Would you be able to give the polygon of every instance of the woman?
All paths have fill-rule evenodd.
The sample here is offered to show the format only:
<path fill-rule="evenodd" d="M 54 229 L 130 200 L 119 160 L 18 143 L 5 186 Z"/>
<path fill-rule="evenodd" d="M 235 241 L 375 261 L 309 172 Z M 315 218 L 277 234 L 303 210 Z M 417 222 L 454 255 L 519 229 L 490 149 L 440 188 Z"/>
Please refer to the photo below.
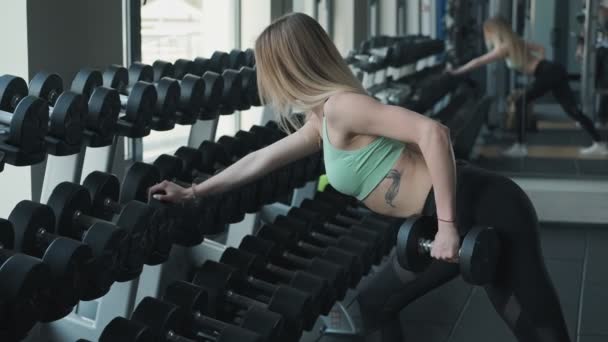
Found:
<path fill-rule="evenodd" d="M 542 46 L 524 41 L 514 33 L 509 25 L 503 20 L 499 18 L 491 18 L 484 23 L 484 38 L 490 51 L 484 55 L 476 58 L 456 69 L 449 71 L 453 74 L 459 75 L 501 59 L 505 60 L 508 67 L 525 74 L 534 76 L 534 80 L 527 88 L 523 96 L 520 96 L 517 102 L 517 111 L 518 131 L 517 142 L 504 153 L 508 156 L 527 156 L 527 149 L 525 143 L 526 124 L 522 117 L 526 108 L 525 103 L 533 101 L 550 91 L 554 96 L 568 116 L 579 123 L 582 128 L 591 136 L 593 143 L 590 147 L 579 149 L 581 155 L 608 155 L 608 149 L 606 143 L 601 141 L 601 137 L 590 119 L 582 113 L 578 106 L 574 95 L 569 85 L 567 73 L 563 66 L 545 59 L 545 50 Z"/>
<path fill-rule="evenodd" d="M 178 202 L 229 190 L 249 182 L 293 161 L 323 149 L 327 176 L 332 186 L 343 193 L 354 196 L 375 212 L 396 217 L 406 217 L 424 211 L 428 214 L 436 214 L 439 228 L 430 254 L 437 260 L 428 270 L 418 275 L 408 272 L 392 261 L 360 291 L 359 302 L 369 331 L 376 329 L 397 316 L 402 308 L 416 298 L 457 276 L 459 272 L 456 263 L 460 237 L 474 224 L 492 225 L 500 231 L 503 244 L 498 277 L 486 290 L 497 311 L 510 326 L 520 341 L 551 342 L 569 341 L 557 296 L 545 269 L 540 250 L 536 216 L 531 204 L 521 189 L 508 179 L 467 165 L 455 165 L 448 129 L 432 119 L 400 107 L 383 105 L 368 95 L 344 62 L 337 49 L 320 25 L 310 17 L 297 13 L 282 17 L 265 29 L 256 41 L 255 48 L 260 95 L 265 104 L 271 105 L 286 121 L 294 121 L 286 114 L 295 109 L 307 112 L 307 120 L 297 131 L 274 144 L 250 154 L 212 178 L 191 188 L 182 188 L 171 182 L 164 182 L 152 187 L 149 192 L 158 200 Z"/>

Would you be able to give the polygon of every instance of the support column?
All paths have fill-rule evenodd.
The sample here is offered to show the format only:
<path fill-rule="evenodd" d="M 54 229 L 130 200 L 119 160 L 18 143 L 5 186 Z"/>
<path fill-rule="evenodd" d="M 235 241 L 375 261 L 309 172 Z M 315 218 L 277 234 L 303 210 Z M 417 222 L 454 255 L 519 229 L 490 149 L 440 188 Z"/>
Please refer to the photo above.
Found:
<path fill-rule="evenodd" d="M 583 112 L 593 120 L 596 120 L 595 107 L 595 85 L 596 46 L 595 43 L 597 39 L 598 13 L 598 0 L 587 0 L 585 11 L 586 19 L 584 29 L 585 39 L 582 69 L 581 91 L 582 97 L 581 101 Z"/>
<path fill-rule="evenodd" d="M 394 36 L 398 34 L 398 22 L 397 18 L 398 14 L 398 0 L 379 0 L 380 19 L 379 22 L 380 26 L 380 30 L 379 34 Z"/>
<path fill-rule="evenodd" d="M 341 54 L 345 56 L 348 52 L 358 46 L 360 42 L 366 39 L 367 35 L 367 31 L 368 9 L 366 0 L 355 0 L 351 1 L 334 1 L 334 17 L 333 22 L 340 24 L 334 26 L 334 35 L 333 40 Z"/>

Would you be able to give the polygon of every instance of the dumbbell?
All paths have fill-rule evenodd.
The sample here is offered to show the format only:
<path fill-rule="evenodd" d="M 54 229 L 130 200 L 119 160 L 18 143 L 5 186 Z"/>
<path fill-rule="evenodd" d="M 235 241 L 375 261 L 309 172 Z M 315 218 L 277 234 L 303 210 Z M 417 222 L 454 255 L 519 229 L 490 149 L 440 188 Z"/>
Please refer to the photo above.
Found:
<path fill-rule="evenodd" d="M 46 139 L 47 152 L 52 155 L 63 156 L 74 154 L 80 152 L 83 136 L 84 126 L 84 119 L 87 115 L 87 104 L 82 96 L 70 91 L 64 91 L 63 86 L 63 81 L 59 75 L 40 72 L 31 79 L 29 86 L 29 94 L 45 100 L 49 106 L 50 118 L 48 126 L 48 133 Z"/>
<path fill-rule="evenodd" d="M 254 67 L 256 65 L 254 49 L 249 48 L 245 50 L 246 61 L 246 65 L 250 67 Z"/>
<path fill-rule="evenodd" d="M 348 234 L 339 234 L 333 231 L 333 227 L 328 225 L 323 224 L 323 221 L 320 216 L 305 209 L 294 207 L 289 210 L 287 216 L 279 215 L 275 218 L 274 225 L 278 227 L 288 227 L 295 234 L 313 243 L 327 246 L 331 246 L 355 255 L 356 263 L 362 268 L 362 272 L 368 272 L 373 261 L 374 252 L 373 245 L 367 242 L 353 237 Z"/>
<path fill-rule="evenodd" d="M 4 127 L 0 127 L 0 141 L 9 146 L 2 148 L 7 162 L 17 166 L 31 165 L 42 161 L 45 156 L 45 137 L 48 131 L 48 122 L 49 118 L 48 107 L 44 100 L 33 96 L 28 96 L 28 89 L 27 84 L 23 79 L 9 75 L 2 75 L 0 79 L 0 122 Z"/>
<path fill-rule="evenodd" d="M 398 218 L 389 217 L 377 215 L 366 209 L 361 209 L 351 206 L 352 211 L 346 208 L 349 204 L 342 202 L 343 195 L 334 194 L 326 188 L 324 194 L 318 193 L 315 195 L 315 199 L 318 199 L 320 204 L 315 204 L 315 210 L 327 214 L 331 218 L 327 219 L 332 223 L 343 226 L 355 226 L 366 229 L 376 231 L 382 236 L 382 240 L 385 241 L 384 254 L 387 254 L 393 246 L 396 238 L 397 231 L 403 220 Z M 333 209 L 327 206 L 330 205 L 335 208 Z M 358 210 L 362 214 L 356 214 Z"/>
<path fill-rule="evenodd" d="M 346 278 L 351 287 L 355 287 L 363 275 L 363 266 L 360 257 L 349 250 L 339 247 L 335 241 L 328 237 L 331 244 L 324 242 L 325 235 L 321 238 L 319 238 L 322 234 L 311 232 L 299 222 L 288 218 L 282 219 L 278 216 L 273 224 L 267 224 L 261 227 L 257 234 L 261 238 L 270 240 L 284 246 L 290 250 L 295 251 L 307 256 L 314 256 L 343 267 Z"/>
<path fill-rule="evenodd" d="M 236 223 L 243 220 L 245 214 L 242 208 L 241 204 L 245 204 L 245 201 L 241 199 L 243 190 L 246 194 L 247 190 L 246 188 L 244 189 L 235 189 L 216 196 L 221 198 L 222 207 L 220 212 L 218 214 L 218 219 L 220 222 L 231 223 Z M 178 179 L 183 173 L 184 162 L 176 156 L 165 155 L 161 155 L 154 161 L 153 165 L 157 167 L 160 172 L 160 176 L 162 180 L 168 180 L 174 182 L 183 187 L 187 188 L 192 186 L 192 184 L 185 183 Z M 199 183 L 212 176 L 200 173 L 198 178 L 194 180 L 195 183 Z"/>
<path fill-rule="evenodd" d="M 232 49 L 228 55 L 228 67 L 231 69 L 238 69 L 241 67 L 245 66 L 249 66 L 247 63 L 247 57 L 248 57 L 244 51 L 237 49 Z"/>
<path fill-rule="evenodd" d="M 103 86 L 118 90 L 122 111 L 125 114 L 118 119 L 118 135 L 133 138 L 140 138 L 149 135 L 150 131 L 150 124 L 157 105 L 158 96 L 155 87 L 151 83 L 140 81 L 130 82 L 128 72 L 125 68 L 117 65 L 112 65 L 103 72 Z"/>
<path fill-rule="evenodd" d="M 321 304 L 319 299 L 320 295 L 317 291 L 321 288 L 322 281 L 317 282 L 318 278 L 314 277 L 311 288 L 308 283 L 300 284 L 288 285 L 281 283 L 277 284 L 261 278 L 252 272 L 255 266 L 263 270 L 265 269 L 264 264 L 260 257 L 239 249 L 228 247 L 221 255 L 219 262 L 234 267 L 248 277 L 252 283 L 259 284 L 262 289 L 272 293 L 281 288 L 293 289 L 292 296 L 297 297 L 304 303 L 304 297 L 309 304 L 308 310 L 302 311 L 304 327 L 305 330 L 310 330 L 314 325 L 320 313 L 320 308 Z M 309 278 L 304 280 L 311 280 Z M 254 265 L 256 263 L 259 265 Z"/>
<path fill-rule="evenodd" d="M 263 341 L 271 341 L 275 340 L 277 332 L 280 332 L 282 326 L 276 324 L 282 322 L 280 315 L 266 310 L 255 308 L 247 312 L 240 321 L 238 325 L 229 324 L 206 315 L 209 308 L 209 296 L 206 290 L 189 282 L 181 281 L 172 282 L 166 289 L 162 300 L 178 306 L 187 311 L 191 322 L 192 330 L 196 333 L 203 331 L 209 332 L 211 329 L 219 332 L 226 331 L 226 329 L 251 333 L 257 336 Z"/>
<path fill-rule="evenodd" d="M 94 171 L 87 176 L 82 183 L 83 187 L 87 189 L 90 195 L 92 205 L 91 210 L 91 215 L 106 220 L 113 221 L 115 217 L 119 226 L 132 227 L 129 233 L 133 243 L 141 243 L 139 240 L 141 236 L 146 236 L 145 241 L 150 244 L 144 247 L 146 255 L 145 264 L 150 265 L 157 265 L 163 263 L 168 259 L 172 246 L 172 241 L 171 236 L 168 231 L 152 229 L 149 225 L 154 210 L 143 202 L 125 201 L 120 200 L 120 183 L 118 179 L 115 175 L 98 171 Z M 136 216 L 130 212 L 134 210 L 139 210 L 140 214 Z"/>
<path fill-rule="evenodd" d="M 197 66 L 193 61 L 184 59 L 179 59 L 169 68 L 170 63 L 158 65 L 159 71 L 162 66 L 162 73 L 173 73 L 174 77 L 178 79 L 184 79 L 190 73 L 189 77 L 198 76 L 204 84 L 204 95 L 200 97 L 199 101 L 202 102 L 198 108 L 198 119 L 203 120 L 215 120 L 219 115 L 219 109 L 221 102 L 224 84 L 221 74 L 197 68 Z M 197 116 L 193 115 L 194 119 Z"/>
<path fill-rule="evenodd" d="M 157 96 L 156 106 L 150 124 L 151 128 L 157 131 L 167 131 L 174 128 L 176 121 L 177 113 L 181 97 L 181 86 L 176 79 L 165 77 L 156 80 L 154 70 L 152 66 L 138 62 L 134 62 L 129 67 L 127 74 L 118 77 L 123 79 L 127 77 L 130 87 L 140 80 L 154 85 L 156 90 Z M 189 101 L 193 94 L 191 93 L 185 95 Z M 127 72 L 124 68 L 119 68 L 120 72 Z M 193 90 L 187 88 L 183 91 Z"/>
<path fill-rule="evenodd" d="M 243 240 L 247 239 L 251 240 L 245 250 L 251 253 L 263 256 L 266 260 L 271 261 L 280 266 L 290 269 L 303 270 L 327 280 L 331 288 L 335 289 L 335 296 L 337 300 L 342 300 L 347 290 L 349 282 L 344 268 L 334 262 L 323 259 L 319 257 L 311 257 L 303 256 L 294 251 L 288 250 L 279 242 L 274 241 L 272 235 L 267 238 L 256 236 L 257 240 L 247 236 Z M 271 246 L 259 242 L 259 240 L 264 240 L 277 243 Z"/>
<path fill-rule="evenodd" d="M 216 143 L 205 141 L 199 146 L 202 156 L 202 161 L 198 168 L 204 172 L 209 172 L 212 170 L 228 166 L 255 150 L 241 142 L 236 138 L 228 136 L 221 136 Z M 287 168 L 283 167 L 272 172 L 259 180 L 257 181 L 262 183 L 261 188 L 266 190 L 272 189 L 272 195 L 267 193 L 261 195 L 264 204 L 270 203 L 278 198 L 278 196 L 286 192 L 289 188 L 290 175 L 287 171 Z"/>
<path fill-rule="evenodd" d="M 163 300 L 174 304 L 184 308 L 191 313 L 194 319 L 203 315 L 213 318 L 221 322 L 228 322 L 241 328 L 255 333 L 261 336 L 263 341 L 276 341 L 280 340 L 284 331 L 284 320 L 281 315 L 257 306 L 251 306 L 244 310 L 235 310 L 230 301 L 219 297 L 215 294 L 209 294 L 209 290 L 195 284 L 183 281 L 175 281 L 167 286 L 163 298 Z M 198 325 L 195 321 L 195 326 Z M 200 324 L 204 326 L 207 324 Z"/>
<path fill-rule="evenodd" d="M 68 199 L 56 195 L 50 197 L 47 205 L 53 210 L 56 221 L 57 233 L 62 236 L 68 237 L 83 242 L 91 248 L 93 257 L 92 262 L 96 268 L 104 270 L 96 274 L 97 280 L 87 287 L 83 296 L 83 300 L 90 300 L 99 298 L 108 293 L 115 280 L 119 280 L 124 281 L 118 274 L 120 270 L 120 266 L 126 256 L 126 245 L 127 231 L 109 222 L 96 222 L 90 225 L 70 218 L 63 218 L 62 208 Z M 79 204 L 83 210 L 80 211 L 89 213 L 91 209 L 90 199 L 86 198 Z"/>
<path fill-rule="evenodd" d="M 181 161 L 181 170 L 176 177 L 187 182 L 199 183 L 211 177 L 211 175 L 198 170 L 202 163 L 203 154 L 197 149 L 184 146 L 178 149 L 174 155 L 173 163 L 177 163 L 177 160 Z M 237 205 L 236 210 L 240 215 L 235 214 L 236 218 L 234 220 L 242 219 L 245 212 L 248 213 L 253 213 L 258 211 L 261 205 L 259 198 L 259 191 L 262 191 L 254 181 L 239 187 L 238 194 L 234 199 Z M 215 173 L 221 172 L 221 166 Z"/>
<path fill-rule="evenodd" d="M 255 333 L 236 327 L 205 317 L 201 318 L 208 330 L 194 333 L 192 327 L 192 323 L 186 310 L 174 304 L 166 302 L 150 297 L 145 297 L 138 305 L 132 315 L 132 320 L 148 326 L 156 337 L 153 341 L 162 342 L 193 342 L 201 340 L 210 341 L 233 341 L 262 342 L 261 337 Z"/>
<path fill-rule="evenodd" d="M 28 333 L 39 319 L 39 310 L 45 307 L 51 295 L 51 289 L 49 285 L 52 278 L 51 271 L 48 265 L 44 263 L 40 259 L 14 251 L 14 231 L 11 222 L 0 218 L 0 313 L 4 313 L 0 325 L 0 331 L 6 331 L 16 337 L 22 336 Z"/>
<path fill-rule="evenodd" d="M 95 70 L 86 68 L 79 71 L 72 82 L 70 90 L 83 96 L 88 103 L 88 112 L 84 120 L 84 140 L 88 147 L 101 147 L 111 145 L 116 131 L 117 123 L 121 109 L 121 105 L 119 95 L 116 90 L 102 86 L 103 81 L 101 72 Z"/>
<path fill-rule="evenodd" d="M 287 340 L 292 341 L 297 341 L 301 336 L 303 328 L 303 316 L 301 310 L 302 306 L 301 303 L 295 302 L 296 298 L 288 292 L 283 288 L 275 293 L 272 297 L 268 298 L 264 296 L 256 296 L 255 299 L 238 293 L 253 285 L 241 272 L 231 266 L 209 260 L 207 260 L 197 269 L 193 281 L 193 283 L 207 289 L 210 296 L 210 301 L 220 302 L 224 301 L 242 308 L 247 308 L 255 306 L 270 310 L 283 316 L 285 323 L 285 328 L 282 337 Z"/>
<path fill-rule="evenodd" d="M 150 204 L 157 208 L 156 213 L 164 213 L 165 217 L 160 217 L 158 221 L 153 222 L 154 225 L 161 225 L 165 228 L 170 229 L 172 240 L 177 244 L 190 247 L 200 244 L 206 234 L 213 235 L 226 231 L 226 223 L 219 221 L 218 216 L 222 204 L 220 195 L 211 195 L 196 200 L 178 204 L 170 204 L 150 199 Z M 153 165 L 135 161 L 129 168 L 125 175 L 120 197 L 122 203 L 133 200 L 148 203 L 148 191 L 150 187 L 161 182 L 161 177 L 158 168 Z"/>
<path fill-rule="evenodd" d="M 52 279 L 49 285 L 52 289 L 52 295 L 48 304 L 40 308 L 40 322 L 51 322 L 62 318 L 68 315 L 83 296 L 88 285 L 94 282 L 94 273 L 104 271 L 91 264 L 92 254 L 90 247 L 76 240 L 58 236 L 54 234 L 55 218 L 51 208 L 42 204 L 26 200 L 18 203 L 8 217 L 15 230 L 15 243 L 16 249 L 26 254 L 41 258 L 50 268 L 52 275 Z"/>
<path fill-rule="evenodd" d="M 193 65 L 193 61 L 183 60 L 177 60 L 175 66 L 169 62 L 158 60 L 154 62 L 152 66 L 154 75 L 154 80 L 157 81 L 165 77 L 170 77 L 178 80 L 183 92 L 180 97 L 179 106 L 179 111 L 177 115 L 179 124 L 191 124 L 195 123 L 197 119 L 212 119 L 218 115 L 207 118 L 204 117 L 205 113 L 217 111 L 217 106 L 219 106 L 219 98 L 221 95 L 223 83 L 220 76 L 214 73 L 202 77 L 192 71 Z"/>
<path fill-rule="evenodd" d="M 126 281 L 134 279 L 142 272 L 143 265 L 150 253 L 150 249 L 153 244 L 155 237 L 152 232 L 148 232 L 148 223 L 150 219 L 150 208 L 142 203 L 133 201 L 126 205 L 116 223 L 117 226 L 127 231 L 127 238 L 111 247 L 119 253 L 110 257 L 113 266 L 109 268 L 113 279 L 117 281 Z M 86 228 L 100 223 L 112 226 L 112 222 L 92 216 L 93 206 L 90 195 L 86 188 L 80 185 L 68 182 L 62 182 L 55 187 L 48 200 L 48 204 L 56 214 L 56 222 L 58 226 L 67 227 L 66 231 Z"/>
<path fill-rule="evenodd" d="M 384 246 L 380 244 L 382 242 L 378 239 L 378 234 L 370 229 L 366 229 L 353 226 L 347 228 L 329 222 L 329 216 L 310 210 L 309 207 L 293 207 L 288 213 L 288 217 L 298 220 L 302 223 L 307 225 L 311 231 L 321 233 L 320 239 L 327 237 L 340 239 L 339 247 L 358 255 L 359 255 L 364 267 L 364 271 L 368 272 L 372 264 L 378 264 L 383 254 Z"/>
<path fill-rule="evenodd" d="M 199 73 L 204 73 L 211 71 L 221 75 L 223 82 L 223 89 L 221 97 L 221 101 L 219 109 L 219 113 L 224 115 L 231 114 L 235 111 L 240 104 L 241 100 L 242 84 L 243 84 L 241 74 L 235 70 L 229 69 L 229 57 L 228 53 L 216 51 L 210 59 L 203 58 L 199 57 L 194 60 L 194 68 Z"/>
<path fill-rule="evenodd" d="M 228 61 L 229 68 L 234 69 L 238 69 L 242 67 L 249 67 L 253 68 L 255 65 L 255 58 L 254 49 L 249 48 L 245 50 L 234 49 L 230 51 Z"/>
<path fill-rule="evenodd" d="M 461 275 L 465 281 L 475 285 L 484 285 L 493 280 L 496 270 L 496 266 L 500 253 L 500 243 L 496 229 L 485 226 L 473 226 L 462 240 L 458 255 Z M 399 230 L 396 247 L 398 260 L 401 266 L 414 272 L 421 272 L 429 265 L 432 259 L 430 255 L 434 237 L 437 232 L 437 219 L 431 216 L 414 215 L 406 220 Z"/>
<path fill-rule="evenodd" d="M 239 250 L 248 253 L 252 256 L 247 263 L 242 263 L 242 271 L 246 273 L 250 272 L 259 277 L 268 281 L 287 285 L 310 294 L 314 303 L 318 304 L 319 312 L 324 315 L 328 315 L 336 300 L 336 291 L 330 285 L 327 279 L 332 276 L 321 277 L 310 272 L 297 270 L 290 270 L 273 263 L 263 256 L 266 251 L 276 250 L 278 247 L 271 241 L 248 235 L 244 237 L 239 245 Z"/>
<path fill-rule="evenodd" d="M 156 337 L 152 329 L 141 323 L 127 319 L 123 317 L 116 317 L 109 322 L 103 330 L 99 338 L 98 342 L 145 342 L 156 341 Z M 90 342 L 86 340 L 80 340 L 76 342 Z"/>

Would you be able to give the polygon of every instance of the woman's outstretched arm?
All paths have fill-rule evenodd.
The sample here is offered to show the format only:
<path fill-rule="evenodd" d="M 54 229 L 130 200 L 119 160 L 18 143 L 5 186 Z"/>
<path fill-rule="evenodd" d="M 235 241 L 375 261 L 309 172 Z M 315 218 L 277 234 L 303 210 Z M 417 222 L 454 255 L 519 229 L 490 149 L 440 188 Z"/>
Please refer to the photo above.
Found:
<path fill-rule="evenodd" d="M 285 165 L 319 151 L 319 139 L 318 120 L 313 116 L 304 125 L 304 126 L 294 133 L 269 146 L 249 154 L 206 181 L 189 188 L 184 188 L 168 181 L 164 181 L 150 188 L 149 192 L 156 199 L 163 201 L 176 202 L 206 195 L 225 192 L 252 181 L 265 175 Z"/>
<path fill-rule="evenodd" d="M 487 53 L 483 55 L 473 59 L 467 63 L 449 72 L 454 75 L 459 75 L 467 73 L 480 67 L 501 59 L 506 57 L 508 53 L 507 49 L 503 46 L 504 47 L 498 47 Z"/>

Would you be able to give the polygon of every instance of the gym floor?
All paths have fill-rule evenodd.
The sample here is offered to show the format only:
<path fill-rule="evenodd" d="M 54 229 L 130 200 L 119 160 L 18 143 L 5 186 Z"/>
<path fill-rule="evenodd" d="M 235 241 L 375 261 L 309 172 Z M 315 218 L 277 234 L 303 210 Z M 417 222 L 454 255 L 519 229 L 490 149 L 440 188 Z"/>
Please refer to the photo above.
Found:
<path fill-rule="evenodd" d="M 608 342 L 608 325 L 606 324 L 608 315 L 608 274 L 604 265 L 608 257 L 608 250 L 604 249 L 608 242 L 608 231 L 606 226 L 588 224 L 544 223 L 540 226 L 543 251 L 547 267 L 559 295 L 572 341 L 585 342 Z M 401 314 L 402 324 L 405 342 L 464 342 L 475 341 L 516 342 L 508 328 L 495 312 L 482 288 L 470 286 L 459 277 L 412 303 Z M 348 337 L 324 336 L 320 341 L 324 342 L 353 341 Z"/>

